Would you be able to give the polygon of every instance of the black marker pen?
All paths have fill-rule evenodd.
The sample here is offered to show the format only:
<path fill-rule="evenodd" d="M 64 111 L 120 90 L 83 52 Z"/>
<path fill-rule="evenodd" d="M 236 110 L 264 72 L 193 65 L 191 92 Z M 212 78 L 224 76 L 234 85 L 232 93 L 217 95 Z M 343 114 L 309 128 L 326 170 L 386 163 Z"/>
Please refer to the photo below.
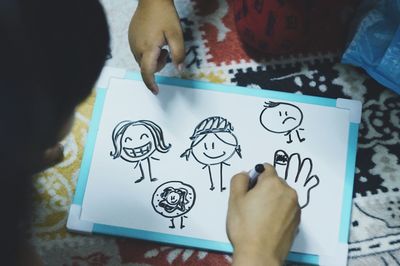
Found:
<path fill-rule="evenodd" d="M 258 177 L 265 169 L 263 164 L 257 164 L 249 173 L 249 178 L 250 176 L 249 183 L 249 189 L 253 188 L 255 185 L 257 181 Z"/>

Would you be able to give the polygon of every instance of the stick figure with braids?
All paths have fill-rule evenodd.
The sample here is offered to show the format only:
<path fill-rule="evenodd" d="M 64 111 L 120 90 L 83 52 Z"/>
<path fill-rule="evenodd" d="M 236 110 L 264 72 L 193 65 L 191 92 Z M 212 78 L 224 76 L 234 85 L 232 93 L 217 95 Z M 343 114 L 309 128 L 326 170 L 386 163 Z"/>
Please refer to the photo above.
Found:
<path fill-rule="evenodd" d="M 185 151 L 180 157 L 189 160 L 191 154 L 197 162 L 203 165 L 203 169 L 207 168 L 209 174 L 210 184 L 210 190 L 215 190 L 213 173 L 218 172 L 220 181 L 220 192 L 224 191 L 226 188 L 223 184 L 223 167 L 231 165 L 226 162 L 236 154 L 241 158 L 241 149 L 237 139 L 233 132 L 233 128 L 230 122 L 224 118 L 217 116 L 213 116 L 205 119 L 198 124 L 190 138 L 192 140 L 190 148 Z"/>

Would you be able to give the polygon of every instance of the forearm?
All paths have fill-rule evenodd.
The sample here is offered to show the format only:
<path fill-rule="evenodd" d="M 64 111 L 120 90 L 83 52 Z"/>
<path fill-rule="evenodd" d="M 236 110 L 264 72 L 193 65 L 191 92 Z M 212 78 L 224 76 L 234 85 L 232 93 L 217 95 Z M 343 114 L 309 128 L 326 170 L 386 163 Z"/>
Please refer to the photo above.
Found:
<path fill-rule="evenodd" d="M 161 3 L 172 4 L 173 6 L 174 2 L 173 0 L 138 0 L 139 4 L 141 3 L 145 3 L 156 4 Z"/>
<path fill-rule="evenodd" d="M 233 265 L 238 266 L 246 265 L 253 266 L 260 266 L 264 265 L 273 266 L 278 266 L 283 264 L 287 256 L 291 246 L 300 221 L 300 210 L 296 191 L 291 188 L 278 177 L 274 168 L 270 165 L 264 164 L 265 171 L 258 178 L 256 185 L 249 191 L 249 176 L 245 173 L 240 173 L 234 176 L 231 180 L 231 184 L 227 218 L 227 230 L 228 236 L 234 248 L 233 261 Z"/>
<path fill-rule="evenodd" d="M 241 249 L 235 249 L 233 256 L 233 261 L 232 265 L 235 266 L 240 266 L 244 265 L 249 266 L 262 266 L 266 265 L 271 266 L 280 266 L 281 264 L 277 258 L 273 255 L 271 255 L 271 252 L 267 250 L 263 250 Z"/>

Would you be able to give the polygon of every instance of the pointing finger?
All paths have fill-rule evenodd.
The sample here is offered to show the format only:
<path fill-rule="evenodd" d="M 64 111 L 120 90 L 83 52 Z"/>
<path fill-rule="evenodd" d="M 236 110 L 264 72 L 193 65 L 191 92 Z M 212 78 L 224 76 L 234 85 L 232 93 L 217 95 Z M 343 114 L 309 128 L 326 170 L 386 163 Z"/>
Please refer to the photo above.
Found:
<path fill-rule="evenodd" d="M 155 81 L 154 74 L 157 70 L 158 56 L 159 58 L 160 53 L 160 49 L 156 48 L 155 49 L 144 52 L 140 63 L 141 68 L 141 72 L 143 80 L 146 85 L 154 94 L 158 94 L 159 90 L 159 89 Z"/>

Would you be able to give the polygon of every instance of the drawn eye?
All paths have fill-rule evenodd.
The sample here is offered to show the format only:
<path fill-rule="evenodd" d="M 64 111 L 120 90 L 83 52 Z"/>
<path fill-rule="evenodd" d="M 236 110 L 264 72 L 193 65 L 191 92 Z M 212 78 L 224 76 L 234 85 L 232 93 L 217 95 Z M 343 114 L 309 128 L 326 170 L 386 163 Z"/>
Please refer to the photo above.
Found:
<path fill-rule="evenodd" d="M 212 143 L 212 149 L 216 148 L 215 147 L 215 145 L 213 141 Z"/>
<path fill-rule="evenodd" d="M 133 140 L 129 137 L 126 137 L 124 141 L 125 142 L 129 141 L 128 140 L 132 141 Z"/>
<path fill-rule="evenodd" d="M 279 112 L 279 116 L 282 116 L 282 114 L 280 110 Z"/>
<path fill-rule="evenodd" d="M 208 150 L 206 143 L 204 143 L 205 150 Z"/>
<path fill-rule="evenodd" d="M 286 110 L 285 113 L 286 117 L 288 114 Z"/>
<path fill-rule="evenodd" d="M 145 138 L 143 137 L 149 138 L 149 136 L 145 133 L 143 133 L 140 137 L 140 139 Z"/>

